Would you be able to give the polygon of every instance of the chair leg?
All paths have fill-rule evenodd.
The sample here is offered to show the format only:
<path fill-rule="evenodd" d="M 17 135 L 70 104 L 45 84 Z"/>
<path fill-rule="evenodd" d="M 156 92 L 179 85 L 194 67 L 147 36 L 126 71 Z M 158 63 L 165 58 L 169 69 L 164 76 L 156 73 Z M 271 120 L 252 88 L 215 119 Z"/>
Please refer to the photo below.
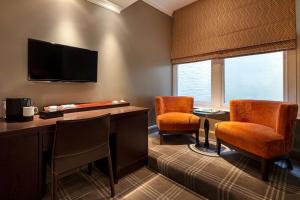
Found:
<path fill-rule="evenodd" d="M 261 170 L 262 180 L 267 182 L 268 181 L 269 167 L 270 161 L 267 159 L 261 158 Z"/>
<path fill-rule="evenodd" d="M 114 179 L 113 176 L 112 166 L 110 152 L 108 155 L 108 161 L 109 179 L 111 191 L 111 197 L 114 197 L 115 195 Z"/>
<path fill-rule="evenodd" d="M 200 140 L 199 139 L 200 135 L 198 131 L 196 134 L 196 145 L 195 143 L 196 147 L 199 147 L 200 145 Z"/>
<path fill-rule="evenodd" d="M 160 134 L 160 145 L 163 145 L 164 141 L 163 140 L 163 134 Z"/>
<path fill-rule="evenodd" d="M 285 161 L 287 165 L 287 167 L 289 170 L 293 170 L 293 166 L 291 161 L 288 156 Z"/>
<path fill-rule="evenodd" d="M 89 163 L 88 166 L 88 172 L 87 170 L 88 175 L 90 175 L 91 177 L 92 173 L 93 163 Z"/>
<path fill-rule="evenodd" d="M 57 191 L 57 184 L 58 178 L 56 174 L 54 173 L 52 173 L 51 178 L 51 200 L 57 200 L 57 193 L 56 195 Z"/>
<path fill-rule="evenodd" d="M 217 154 L 220 155 L 221 151 L 221 141 L 217 139 Z"/>

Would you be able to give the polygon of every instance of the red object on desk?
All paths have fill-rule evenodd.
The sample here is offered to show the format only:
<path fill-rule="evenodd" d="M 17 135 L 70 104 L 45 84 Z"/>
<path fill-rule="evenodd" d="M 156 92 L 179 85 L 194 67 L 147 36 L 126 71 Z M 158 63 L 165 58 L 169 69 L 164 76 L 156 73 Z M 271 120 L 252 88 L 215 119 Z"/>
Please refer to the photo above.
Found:
<path fill-rule="evenodd" d="M 65 113 L 69 113 L 85 111 L 93 110 L 110 108 L 119 107 L 130 106 L 130 103 L 125 101 L 116 103 L 113 103 L 113 101 L 102 101 L 98 102 L 87 103 L 73 104 L 76 106 L 73 108 L 63 108 L 63 105 L 58 106 L 58 111 L 62 111 Z M 44 111 L 47 112 L 49 111 L 48 106 L 46 107 L 44 107 Z"/>

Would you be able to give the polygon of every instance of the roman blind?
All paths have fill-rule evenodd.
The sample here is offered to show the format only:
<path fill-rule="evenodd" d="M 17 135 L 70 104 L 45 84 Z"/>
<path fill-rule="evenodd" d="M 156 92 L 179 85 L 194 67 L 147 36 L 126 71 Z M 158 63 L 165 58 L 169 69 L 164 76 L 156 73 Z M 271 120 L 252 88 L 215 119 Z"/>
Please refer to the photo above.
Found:
<path fill-rule="evenodd" d="M 173 64 L 184 63 L 204 60 L 209 59 L 230 57 L 270 52 L 282 50 L 295 49 L 297 44 L 296 37 L 296 23 L 295 0 L 200 0 L 192 4 L 179 10 L 174 13 L 171 60 Z"/>

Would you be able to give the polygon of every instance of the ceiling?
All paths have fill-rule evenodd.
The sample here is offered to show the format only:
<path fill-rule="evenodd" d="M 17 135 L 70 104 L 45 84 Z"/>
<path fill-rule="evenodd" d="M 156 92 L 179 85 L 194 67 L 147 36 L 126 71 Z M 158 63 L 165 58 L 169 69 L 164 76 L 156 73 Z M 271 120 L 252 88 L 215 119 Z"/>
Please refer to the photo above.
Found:
<path fill-rule="evenodd" d="M 145 2 L 155 8 L 168 15 L 172 16 L 172 15 L 174 11 L 179 9 L 196 1 L 198 0 L 142 0 Z M 138 0 L 87 0 L 98 5 L 119 13 Z"/>
<path fill-rule="evenodd" d="M 120 6 L 124 9 L 126 8 L 137 1 L 138 0 L 108 0 Z"/>
<path fill-rule="evenodd" d="M 171 16 L 172 16 L 173 12 L 179 9 L 196 1 L 198 0 L 142 0 L 145 2 L 163 12 Z"/>

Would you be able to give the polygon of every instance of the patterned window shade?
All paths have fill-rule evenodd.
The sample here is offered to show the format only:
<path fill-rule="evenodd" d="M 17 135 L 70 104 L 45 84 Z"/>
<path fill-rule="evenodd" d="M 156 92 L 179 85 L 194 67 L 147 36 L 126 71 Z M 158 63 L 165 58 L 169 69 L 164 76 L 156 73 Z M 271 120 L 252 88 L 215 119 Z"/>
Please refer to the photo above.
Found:
<path fill-rule="evenodd" d="M 297 44 L 296 37 L 296 23 L 295 0 L 200 0 L 192 4 L 179 10 L 174 13 L 172 48 L 171 60 L 173 64 L 192 62 L 210 59 L 230 57 L 277 51 L 282 50 L 295 49 Z"/>

